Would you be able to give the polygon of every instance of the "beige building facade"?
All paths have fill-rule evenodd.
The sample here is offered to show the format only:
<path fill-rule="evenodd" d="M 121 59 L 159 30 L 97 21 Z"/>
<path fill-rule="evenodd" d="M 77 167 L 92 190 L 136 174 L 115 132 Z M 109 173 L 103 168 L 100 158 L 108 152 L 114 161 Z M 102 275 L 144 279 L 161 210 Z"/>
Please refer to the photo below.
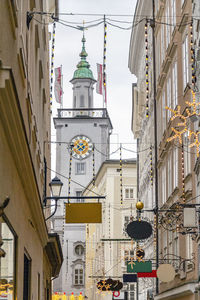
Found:
<path fill-rule="evenodd" d="M 198 31 L 198 21 L 191 17 L 198 14 L 197 5 L 191 1 L 155 1 L 155 33 L 156 53 L 155 57 L 156 67 L 156 86 L 157 124 L 158 158 L 158 189 L 159 209 L 169 210 L 176 207 L 177 202 L 196 203 L 196 200 L 191 200 L 197 196 L 196 187 L 196 179 L 194 169 L 196 158 L 196 149 L 189 147 L 190 142 L 187 130 L 182 136 L 183 149 L 177 138 L 172 138 L 170 142 L 166 141 L 169 137 L 173 137 L 173 127 L 180 131 L 179 123 L 171 119 L 180 104 L 180 113 L 186 118 L 186 101 L 192 102 L 192 95 L 191 88 L 194 88 L 192 81 L 193 65 L 191 48 L 196 47 L 193 38 Z M 136 6 L 134 22 L 138 21 L 138 15 L 147 16 L 148 61 L 149 65 L 148 77 L 149 81 L 149 99 L 148 104 L 149 115 L 147 119 L 145 110 L 146 102 L 146 63 L 145 24 L 145 20 L 133 28 L 130 45 L 129 66 L 130 71 L 137 76 L 137 84 L 133 89 L 133 109 L 132 128 L 134 135 L 138 140 L 139 148 L 139 170 L 140 174 L 139 195 L 140 200 L 144 202 L 145 207 L 150 207 L 146 199 L 151 200 L 152 209 L 155 205 L 155 195 L 154 164 L 149 161 L 154 161 L 154 120 L 153 103 L 154 99 L 153 86 L 153 68 L 152 29 L 150 25 L 152 13 L 152 1 L 138 1 Z M 167 283 L 159 282 L 159 293 L 154 299 L 198 299 L 198 262 L 197 239 L 190 234 L 182 235 L 177 228 L 177 226 L 165 225 L 160 218 L 166 214 L 160 212 L 159 219 L 161 224 L 159 228 L 159 255 L 160 263 L 167 262 L 173 264 L 176 274 L 174 281 Z M 139 299 L 148 299 L 148 289 L 141 287 L 141 295 Z M 196 126 L 191 119 L 187 118 L 187 128 L 194 131 Z M 152 167 L 153 185 L 151 179 L 148 167 Z M 155 286 L 152 285 L 152 291 L 155 296 Z M 182 260 L 181 265 L 177 265 L 176 261 Z M 165 219 L 172 219 L 172 214 Z M 152 146 L 152 157 L 149 150 Z M 167 106 L 172 110 L 166 109 Z"/>
<path fill-rule="evenodd" d="M 137 182 L 136 160 L 126 160 L 122 161 L 122 197 L 123 203 L 121 204 L 120 166 L 119 160 L 106 160 L 101 166 L 97 174 L 94 187 L 91 183 L 84 192 L 84 196 L 93 195 L 92 191 L 99 195 L 107 197 L 102 202 L 102 224 L 88 224 L 86 230 L 86 290 L 85 295 L 90 299 L 97 300 L 101 299 L 102 294 L 98 292 L 96 285 L 99 280 L 110 277 L 114 279 L 123 281 L 122 278 L 123 273 L 126 273 L 126 265 L 125 261 L 129 255 L 133 255 L 134 247 L 127 239 L 129 238 L 126 233 L 125 229 L 131 218 L 136 216 L 136 212 Z M 128 299 L 133 300 L 135 296 L 135 286 L 134 284 L 129 287 L 125 286 L 121 292 L 129 291 Z M 112 294 L 105 293 L 104 299 L 112 299 Z M 118 239 L 119 241 L 110 241 L 110 239 Z M 119 240 L 124 238 L 124 242 Z"/>
<path fill-rule="evenodd" d="M 47 26 L 42 25 L 43 17 L 34 15 L 28 30 L 27 23 L 27 12 L 48 10 L 49 1 L 32 0 L 28 1 L 16 0 L 1 0 L 0 5 L 0 141 L 0 180 L 1 184 L 0 193 L 1 216 L 0 223 L 1 232 L 0 253 L 0 299 L 20 299 L 27 300 L 31 299 L 46 300 L 51 299 L 51 292 L 52 278 L 58 275 L 62 260 L 62 252 L 57 234 L 49 234 L 43 210 L 44 170 L 44 158 L 46 159 L 48 167 L 50 167 L 50 146 L 44 142 L 50 139 L 50 114 L 49 91 L 49 35 Z M 50 181 L 50 174 L 47 174 L 47 182 Z"/>

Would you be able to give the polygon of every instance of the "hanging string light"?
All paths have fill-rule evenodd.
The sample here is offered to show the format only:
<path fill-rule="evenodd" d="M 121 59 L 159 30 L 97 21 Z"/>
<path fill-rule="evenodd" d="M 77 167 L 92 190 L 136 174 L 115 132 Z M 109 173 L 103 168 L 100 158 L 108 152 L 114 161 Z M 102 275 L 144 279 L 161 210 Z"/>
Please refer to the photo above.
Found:
<path fill-rule="evenodd" d="M 158 213 L 157 215 L 154 215 L 153 224 L 154 224 L 153 237 L 153 244 L 154 256 L 155 261 L 156 259 L 157 245 L 157 238 L 156 234 L 157 224 Z"/>
<path fill-rule="evenodd" d="M 92 153 L 93 167 L 93 186 L 95 186 L 95 160 L 94 147 L 94 143 L 92 149 Z"/>
<path fill-rule="evenodd" d="M 148 119 L 149 115 L 149 64 L 148 47 L 148 24 L 146 20 L 145 27 L 145 62 L 146 76 L 145 80 L 146 84 L 146 116 Z"/>
<path fill-rule="evenodd" d="M 183 145 L 182 143 L 181 152 L 181 166 L 182 182 L 182 200 L 184 204 L 185 202 L 185 183 L 184 181 L 185 177 L 184 162 L 184 150 Z"/>
<path fill-rule="evenodd" d="M 111 239 L 110 241 L 111 237 L 111 207 L 109 202 L 109 213 L 108 211 L 109 215 L 108 217 L 109 223 L 109 237 L 110 243 L 109 241 L 110 255 L 110 264 L 111 262 Z"/>
<path fill-rule="evenodd" d="M 190 25 L 190 43 L 191 59 L 191 63 L 192 79 L 192 89 L 194 90 L 195 88 L 196 80 L 195 63 L 195 51 L 194 46 L 193 29 L 193 20 L 192 18 Z"/>
<path fill-rule="evenodd" d="M 104 101 L 106 105 L 107 101 L 107 92 L 106 83 L 107 85 L 106 78 L 106 52 L 107 48 L 106 50 L 107 42 L 107 25 L 105 15 L 104 16 L 104 42 L 103 59 L 103 79 L 104 95 Z"/>
<path fill-rule="evenodd" d="M 54 22 L 53 25 L 52 37 L 52 41 L 51 58 L 51 63 L 50 80 L 50 110 L 52 113 L 51 105 L 52 107 L 53 95 L 53 80 L 54 68 L 54 64 L 55 52 L 54 54 L 55 48 L 55 36 L 56 22 Z"/>
<path fill-rule="evenodd" d="M 153 165 L 152 150 L 152 146 L 150 146 L 150 176 L 151 186 L 153 186 Z"/>
<path fill-rule="evenodd" d="M 123 203 L 123 189 L 122 174 L 122 146 L 120 143 L 120 202 L 122 206 Z"/>
<path fill-rule="evenodd" d="M 70 148 L 70 152 L 69 167 L 69 172 L 68 187 L 68 196 L 70 197 L 71 182 L 71 175 L 72 161 L 72 154 L 74 145 L 71 145 Z M 70 199 L 68 199 L 68 204 L 70 201 Z"/>

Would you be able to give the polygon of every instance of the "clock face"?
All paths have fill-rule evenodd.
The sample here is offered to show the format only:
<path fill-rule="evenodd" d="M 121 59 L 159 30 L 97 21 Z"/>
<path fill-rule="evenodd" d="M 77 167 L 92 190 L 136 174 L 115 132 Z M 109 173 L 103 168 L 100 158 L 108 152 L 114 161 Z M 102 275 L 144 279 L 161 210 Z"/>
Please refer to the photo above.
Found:
<path fill-rule="evenodd" d="M 72 152 L 72 156 L 76 159 L 83 159 L 87 158 L 90 154 L 92 150 L 92 144 L 91 140 L 87 137 L 82 135 L 78 136 L 77 136 L 72 139 L 71 144 L 73 145 Z"/>

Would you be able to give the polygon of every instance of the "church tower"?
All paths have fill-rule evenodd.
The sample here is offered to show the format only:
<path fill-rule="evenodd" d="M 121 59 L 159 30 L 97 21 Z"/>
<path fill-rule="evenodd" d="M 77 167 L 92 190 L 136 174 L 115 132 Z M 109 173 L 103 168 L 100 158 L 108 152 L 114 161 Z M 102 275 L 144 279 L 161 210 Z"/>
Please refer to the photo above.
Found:
<path fill-rule="evenodd" d="M 80 196 L 83 190 L 93 178 L 93 150 L 94 148 L 95 168 L 95 174 L 103 162 L 109 158 L 109 144 L 112 125 L 106 108 L 94 108 L 93 93 L 95 81 L 89 64 L 86 59 L 87 55 L 85 48 L 86 39 L 83 33 L 82 44 L 82 49 L 80 55 L 81 59 L 77 66 L 71 81 L 73 88 L 73 107 L 58 109 L 58 117 L 54 118 L 54 123 L 56 130 L 56 139 L 57 143 L 56 154 L 56 168 L 57 176 L 63 181 L 62 196 L 69 196 L 69 181 L 70 183 L 70 196 Z M 65 208 L 63 200 L 59 200 L 59 205 L 56 213 L 53 219 L 53 231 L 59 234 L 62 246 L 64 260 L 59 277 L 54 280 L 53 289 L 54 292 L 64 292 L 68 295 L 73 292 L 75 296 L 81 292 L 85 295 L 85 257 L 85 224 L 65 224 Z M 72 158 L 70 163 L 70 151 L 72 148 Z M 79 198 L 72 202 L 80 202 Z M 71 172 L 71 180 L 68 179 Z"/>

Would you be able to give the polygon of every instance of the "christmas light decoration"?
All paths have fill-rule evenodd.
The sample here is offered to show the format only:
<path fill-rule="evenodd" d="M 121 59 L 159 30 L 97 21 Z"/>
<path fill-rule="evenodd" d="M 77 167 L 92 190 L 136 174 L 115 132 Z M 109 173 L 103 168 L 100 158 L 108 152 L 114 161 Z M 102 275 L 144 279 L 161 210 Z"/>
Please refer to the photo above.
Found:
<path fill-rule="evenodd" d="M 106 54 L 107 38 L 107 25 L 105 15 L 104 17 L 104 43 L 103 58 L 103 79 L 104 95 L 104 100 L 106 104 L 107 102 L 107 94 L 106 96 L 107 89 L 106 84 L 107 86 L 106 77 Z"/>
<path fill-rule="evenodd" d="M 146 116 L 148 119 L 149 115 L 149 64 L 148 47 L 148 24 L 146 21 L 145 26 L 145 63 L 146 75 L 145 73 L 146 77 L 145 79 L 146 85 Z"/>
<path fill-rule="evenodd" d="M 184 180 L 185 178 L 184 163 L 184 151 L 183 146 L 182 144 L 181 151 L 181 166 L 182 182 L 182 199 L 185 204 L 185 184 Z"/>
<path fill-rule="evenodd" d="M 55 34 L 56 24 L 55 21 L 53 24 L 52 37 L 53 35 L 52 40 L 52 47 L 51 52 L 52 50 L 51 57 L 51 63 L 50 78 L 50 106 L 52 106 L 53 94 L 53 77 L 54 63 L 55 53 L 54 55 L 55 47 Z"/>
<path fill-rule="evenodd" d="M 199 148 L 200 144 L 199 137 L 200 131 L 197 131 L 196 133 L 190 130 L 189 131 L 189 140 L 193 135 L 194 137 L 194 142 L 188 146 L 190 147 L 190 148 L 195 146 L 196 148 L 196 154 L 198 158 L 199 156 Z"/>
<path fill-rule="evenodd" d="M 93 186 L 95 186 L 95 160 L 94 147 L 94 143 L 92 149 L 92 154 L 93 168 L 93 178 L 92 183 L 93 181 Z"/>
<path fill-rule="evenodd" d="M 69 172 L 68 187 L 68 195 L 70 198 L 70 194 L 71 182 L 71 174 L 72 160 L 72 154 L 74 145 L 70 145 L 70 152 L 69 167 Z M 70 201 L 70 199 L 68 199 L 68 204 Z"/>
<path fill-rule="evenodd" d="M 194 46 L 193 29 L 193 20 L 192 18 L 190 25 L 190 43 L 191 59 L 191 63 L 192 79 L 192 84 L 193 90 L 195 89 L 196 79 L 195 62 L 195 51 Z"/>
<path fill-rule="evenodd" d="M 200 102 L 197 102 L 196 104 L 196 96 L 195 92 L 191 89 L 192 97 L 192 102 L 186 101 L 185 103 L 192 109 L 191 111 L 187 108 L 186 107 L 187 116 L 190 117 L 196 115 L 200 116 L 200 111 L 198 114 L 198 106 L 200 106 Z"/>
<path fill-rule="evenodd" d="M 152 150 L 152 146 L 150 146 L 150 178 L 151 186 L 153 186 L 153 165 Z"/>
<path fill-rule="evenodd" d="M 120 202 L 122 206 L 123 203 L 123 189 L 122 174 L 122 146 L 120 143 L 120 195 L 121 199 Z"/>
<path fill-rule="evenodd" d="M 172 121 L 176 119 L 179 121 L 177 125 L 178 129 L 177 129 L 173 127 L 171 128 L 174 133 L 174 135 L 173 135 L 167 139 L 167 142 L 174 140 L 177 138 L 178 138 L 180 144 L 182 144 L 182 136 L 187 130 L 187 125 L 186 123 L 187 119 L 188 118 L 181 114 L 181 108 L 179 104 L 177 107 L 177 110 L 171 109 L 171 108 L 166 106 L 166 109 L 171 111 L 171 112 L 175 114 L 169 119 Z"/>

